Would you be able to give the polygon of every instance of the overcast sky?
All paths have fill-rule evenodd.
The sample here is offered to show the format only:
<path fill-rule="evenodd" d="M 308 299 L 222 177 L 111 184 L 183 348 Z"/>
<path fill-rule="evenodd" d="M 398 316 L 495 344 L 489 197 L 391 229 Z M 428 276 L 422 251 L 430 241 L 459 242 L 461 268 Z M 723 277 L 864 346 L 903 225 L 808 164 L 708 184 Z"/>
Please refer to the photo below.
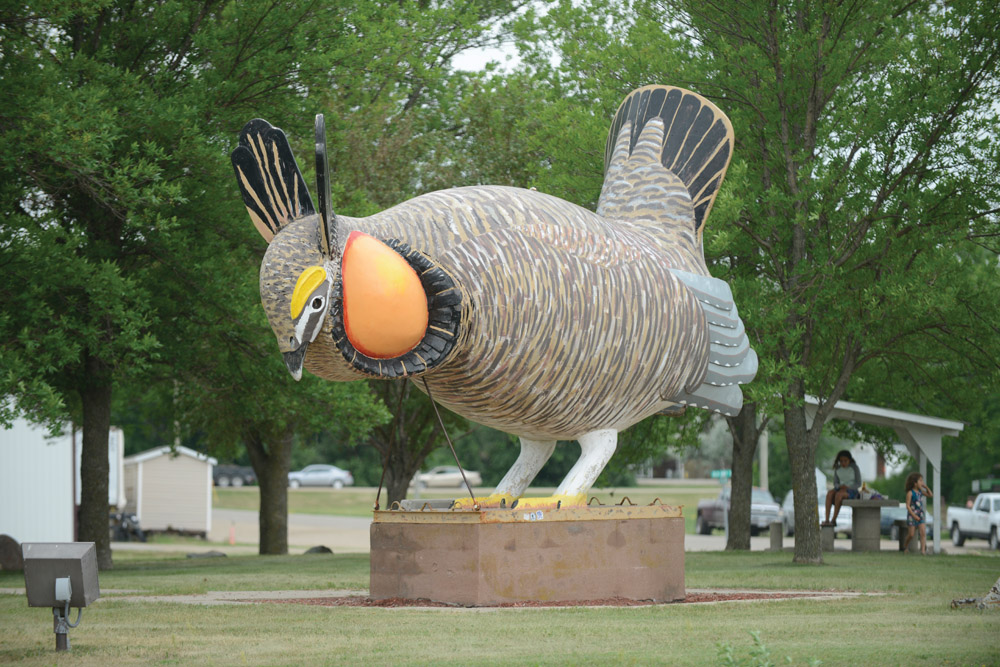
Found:
<path fill-rule="evenodd" d="M 497 61 L 503 70 L 509 71 L 515 68 L 519 63 L 519 57 L 516 52 L 515 46 L 511 44 L 506 44 L 501 47 L 491 47 L 479 49 L 471 49 L 458 54 L 452 61 L 453 69 L 468 71 L 480 71 L 491 61 Z"/>

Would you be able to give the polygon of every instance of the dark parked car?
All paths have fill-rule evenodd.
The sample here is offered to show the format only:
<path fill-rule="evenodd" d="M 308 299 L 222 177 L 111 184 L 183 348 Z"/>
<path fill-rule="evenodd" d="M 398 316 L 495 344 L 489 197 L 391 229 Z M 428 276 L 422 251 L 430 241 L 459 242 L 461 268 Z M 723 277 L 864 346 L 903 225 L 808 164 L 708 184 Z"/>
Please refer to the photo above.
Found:
<path fill-rule="evenodd" d="M 257 479 L 252 468 L 247 466 L 243 466 L 223 464 L 214 466 L 213 471 L 213 481 L 216 486 L 225 487 L 241 487 L 247 485 L 252 485 L 257 483 Z"/>
<path fill-rule="evenodd" d="M 893 523 L 897 520 L 906 520 L 907 516 L 907 511 L 905 505 L 901 504 L 899 506 L 893 507 L 882 507 L 880 511 L 880 528 L 881 534 L 889 536 L 891 540 L 895 541 L 899 539 L 898 527 Z M 928 539 L 932 538 L 934 533 L 933 526 L 933 518 L 929 511 L 925 513 L 926 529 L 926 535 Z M 915 540 L 919 534 L 915 533 Z"/>
<path fill-rule="evenodd" d="M 324 486 L 336 488 L 354 485 L 354 480 L 351 473 L 332 465 L 320 464 L 312 464 L 299 471 L 288 473 L 289 487 L 296 488 L 303 486 Z"/>
<path fill-rule="evenodd" d="M 699 501 L 697 508 L 696 532 L 703 535 L 709 535 L 713 528 L 725 528 L 725 514 L 729 511 L 730 499 L 730 487 L 724 487 L 717 499 Z M 752 489 L 751 504 L 751 535 L 756 535 L 760 532 L 767 530 L 770 524 L 780 520 L 780 507 L 768 491 L 756 487 Z"/>

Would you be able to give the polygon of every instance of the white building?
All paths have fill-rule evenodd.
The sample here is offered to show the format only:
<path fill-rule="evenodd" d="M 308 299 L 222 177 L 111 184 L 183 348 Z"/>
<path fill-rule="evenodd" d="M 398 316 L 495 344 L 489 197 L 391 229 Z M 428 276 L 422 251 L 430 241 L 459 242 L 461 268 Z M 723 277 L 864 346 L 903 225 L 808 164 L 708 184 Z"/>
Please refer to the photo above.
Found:
<path fill-rule="evenodd" d="M 10 429 L 0 431 L 0 534 L 7 534 L 19 542 L 73 542 L 76 537 L 76 510 L 80 500 L 80 463 L 81 433 L 68 426 L 60 436 L 50 438 L 45 427 L 32 424 L 23 419 L 15 419 Z M 122 430 L 113 426 L 109 434 L 109 508 L 125 506 L 125 498 L 121 484 L 124 441 Z"/>
<path fill-rule="evenodd" d="M 858 464 L 863 480 L 870 481 L 882 478 L 890 478 L 903 471 L 911 458 L 906 446 L 901 444 L 894 445 L 892 454 L 882 458 L 874 446 L 867 443 L 855 443 L 850 450 L 852 456 Z"/>

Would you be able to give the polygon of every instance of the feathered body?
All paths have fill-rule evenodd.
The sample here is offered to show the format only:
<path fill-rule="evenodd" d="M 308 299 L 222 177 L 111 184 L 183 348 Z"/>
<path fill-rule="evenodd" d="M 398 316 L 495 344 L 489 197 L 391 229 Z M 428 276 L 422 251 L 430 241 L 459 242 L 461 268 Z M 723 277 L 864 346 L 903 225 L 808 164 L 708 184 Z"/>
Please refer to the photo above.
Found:
<path fill-rule="evenodd" d="M 377 238 L 395 238 L 430 255 L 451 274 L 462 291 L 462 322 L 455 349 L 447 360 L 424 375 L 436 400 L 473 421 L 528 438 L 567 440 L 599 428 L 623 429 L 661 409 L 665 400 L 702 383 L 708 343 L 704 318 L 696 299 L 668 270 L 657 237 L 646 230 L 615 225 L 594 213 L 541 193 L 506 187 L 461 188 L 424 195 L 365 219 L 338 217 L 340 231 L 361 231 Z M 327 326 L 307 351 L 305 369 L 328 380 L 356 380 L 367 376 L 344 360 Z M 265 276 L 272 256 L 285 254 L 281 234 L 272 242 L 265 259 Z M 268 312 L 288 312 L 283 294 L 268 304 Z"/>
<path fill-rule="evenodd" d="M 338 217 L 325 221 L 305 203 L 294 216 L 300 184 L 281 185 L 291 156 L 250 135 L 250 150 L 234 158 L 249 211 L 270 243 L 261 268 L 261 299 L 285 357 L 305 352 L 304 369 L 328 380 L 347 381 L 372 377 L 419 377 L 416 387 L 428 386 L 434 399 L 472 421 L 521 436 L 523 443 L 546 443 L 621 430 L 667 407 L 691 403 L 734 414 L 742 401 L 738 383 L 751 380 L 757 367 L 726 285 L 710 277 L 703 258 L 701 230 L 729 160 L 732 127 L 717 108 L 690 92 L 662 86 L 636 90 L 618 110 L 608 142 L 605 183 L 596 213 L 537 191 L 495 186 L 457 188 L 423 195 L 366 218 Z M 383 241 L 411 263 L 426 289 L 430 320 L 423 338 L 413 349 L 392 358 L 367 357 L 349 339 L 339 262 L 346 256 L 336 240 L 350 239 L 355 231 Z M 323 305 L 311 343 L 302 339 L 302 325 L 293 322 L 298 277 L 318 265 L 329 275 L 329 306 Z M 269 187 L 251 187 L 253 202 L 247 195 L 255 164 Z M 285 204 L 263 201 L 262 190 Z"/>

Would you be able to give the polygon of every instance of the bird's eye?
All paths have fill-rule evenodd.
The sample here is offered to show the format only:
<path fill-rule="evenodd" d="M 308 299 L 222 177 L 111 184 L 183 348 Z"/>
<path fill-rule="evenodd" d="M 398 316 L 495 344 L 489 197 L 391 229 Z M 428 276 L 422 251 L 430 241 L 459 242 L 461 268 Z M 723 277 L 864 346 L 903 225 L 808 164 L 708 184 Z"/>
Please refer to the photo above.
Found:
<path fill-rule="evenodd" d="M 317 309 L 316 310 L 320 309 L 323 303 L 323 299 L 321 297 L 317 297 L 313 300 L 312 305 L 313 309 Z"/>

